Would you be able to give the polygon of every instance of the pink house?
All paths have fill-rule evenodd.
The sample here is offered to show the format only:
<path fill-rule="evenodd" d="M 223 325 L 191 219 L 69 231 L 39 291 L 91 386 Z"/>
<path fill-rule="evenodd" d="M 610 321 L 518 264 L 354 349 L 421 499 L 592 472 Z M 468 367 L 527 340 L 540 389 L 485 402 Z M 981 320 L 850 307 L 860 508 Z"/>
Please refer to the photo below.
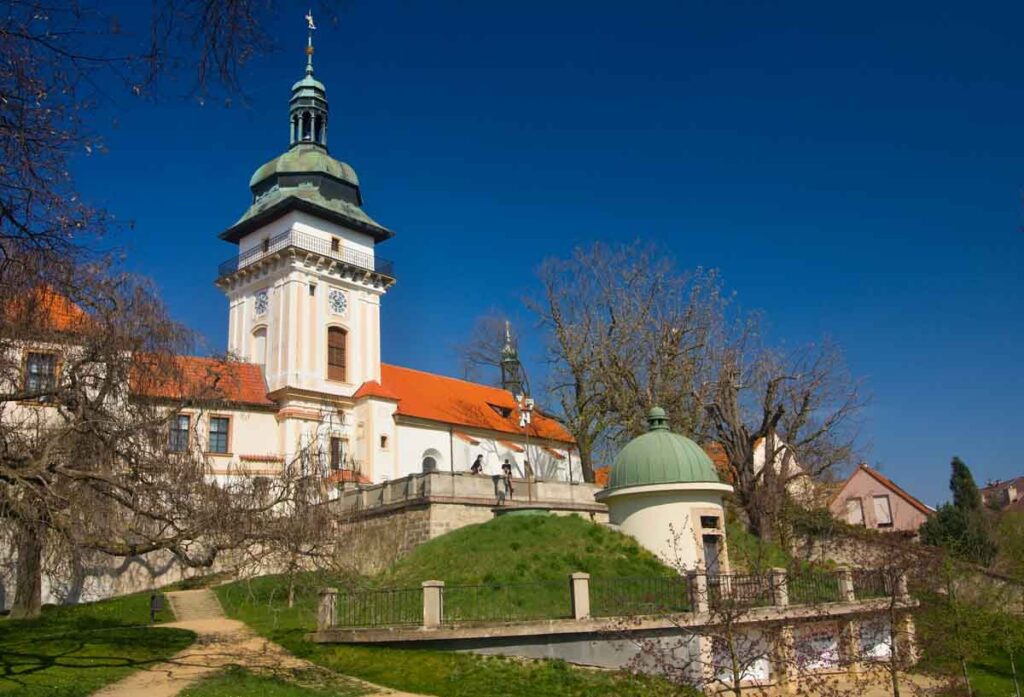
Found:
<path fill-rule="evenodd" d="M 842 486 L 830 503 L 830 511 L 833 516 L 848 523 L 886 531 L 900 531 L 915 532 L 935 511 L 912 496 L 882 474 L 866 465 L 860 464 Z"/>

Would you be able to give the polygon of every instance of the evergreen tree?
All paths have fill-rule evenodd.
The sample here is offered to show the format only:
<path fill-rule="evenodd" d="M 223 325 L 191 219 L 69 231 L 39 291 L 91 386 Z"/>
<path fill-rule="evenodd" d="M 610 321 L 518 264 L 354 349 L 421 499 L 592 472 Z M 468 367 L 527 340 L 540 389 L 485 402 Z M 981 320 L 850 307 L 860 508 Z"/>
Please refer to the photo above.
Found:
<path fill-rule="evenodd" d="M 969 467 L 958 457 L 954 457 L 951 463 L 950 489 L 953 496 L 953 505 L 962 510 L 979 511 L 982 506 L 982 498 Z"/>
<path fill-rule="evenodd" d="M 988 523 L 984 516 L 980 494 L 969 468 L 958 457 L 954 457 L 951 463 L 950 487 L 954 502 L 941 505 L 937 511 L 920 529 L 921 539 L 927 544 L 945 548 L 957 557 L 987 566 L 994 560 L 997 550 L 989 532 Z"/>

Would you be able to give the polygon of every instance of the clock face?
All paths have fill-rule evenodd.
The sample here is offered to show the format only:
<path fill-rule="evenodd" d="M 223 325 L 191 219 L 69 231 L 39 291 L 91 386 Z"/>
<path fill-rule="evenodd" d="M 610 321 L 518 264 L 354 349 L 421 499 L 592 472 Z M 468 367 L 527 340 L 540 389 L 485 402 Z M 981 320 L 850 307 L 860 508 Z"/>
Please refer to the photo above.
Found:
<path fill-rule="evenodd" d="M 255 315 L 260 316 L 266 314 L 268 307 L 268 293 L 266 289 L 258 291 L 255 295 Z"/>
<path fill-rule="evenodd" d="M 343 291 L 337 290 L 330 290 L 328 297 L 328 302 L 331 312 L 335 314 L 345 314 L 347 307 L 347 296 Z"/>

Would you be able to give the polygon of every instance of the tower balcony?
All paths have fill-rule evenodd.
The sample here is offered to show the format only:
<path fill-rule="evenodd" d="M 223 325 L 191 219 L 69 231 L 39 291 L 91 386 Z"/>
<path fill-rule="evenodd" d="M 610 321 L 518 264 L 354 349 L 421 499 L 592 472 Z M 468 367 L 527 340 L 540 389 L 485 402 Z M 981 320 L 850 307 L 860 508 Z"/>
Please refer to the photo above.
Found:
<path fill-rule="evenodd" d="M 336 246 L 332 242 L 307 233 L 291 230 L 265 240 L 254 247 L 219 264 L 218 269 L 217 283 L 221 284 L 229 278 L 241 273 L 258 271 L 268 264 L 283 258 L 296 258 L 323 266 L 335 266 L 346 275 L 361 276 L 375 285 L 391 286 L 395 279 L 393 262 L 375 255 L 348 248 Z"/>

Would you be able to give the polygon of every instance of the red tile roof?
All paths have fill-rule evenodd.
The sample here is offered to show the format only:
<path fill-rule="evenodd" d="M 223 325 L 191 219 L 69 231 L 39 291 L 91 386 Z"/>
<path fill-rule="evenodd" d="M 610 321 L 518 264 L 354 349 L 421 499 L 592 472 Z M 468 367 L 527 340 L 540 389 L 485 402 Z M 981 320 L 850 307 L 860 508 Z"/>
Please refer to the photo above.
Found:
<path fill-rule="evenodd" d="M 835 494 L 830 505 L 839 497 L 848 482 L 852 480 L 860 471 L 862 471 L 899 496 L 915 508 L 926 515 L 932 515 L 935 511 L 931 508 L 904 490 L 887 477 L 876 470 L 862 463 L 857 467 L 844 484 Z"/>
<path fill-rule="evenodd" d="M 160 399 L 208 401 L 267 407 L 276 407 L 275 403 L 267 397 L 267 390 L 260 366 L 256 364 L 227 361 L 210 358 L 187 356 L 158 357 L 149 355 L 140 355 L 135 358 L 137 364 L 132 375 L 131 388 L 134 395 Z"/>
<path fill-rule="evenodd" d="M 26 296 L 7 302 L 3 314 L 6 321 L 14 323 L 28 323 L 34 328 L 48 331 L 69 332 L 83 328 L 89 317 L 85 311 L 67 297 L 49 286 L 40 286 Z"/>
<path fill-rule="evenodd" d="M 519 427 L 515 401 L 511 393 L 505 390 L 449 377 L 382 363 L 380 383 L 372 382 L 364 383 L 355 396 L 369 396 L 380 389 L 387 393 L 387 398 L 399 400 L 396 414 L 445 423 L 519 435 L 524 431 Z M 567 443 L 573 443 L 572 437 L 560 422 L 534 409 L 529 436 Z"/>
<path fill-rule="evenodd" d="M 368 381 L 363 383 L 353 396 L 356 400 L 368 397 L 373 397 L 398 401 L 400 397 L 390 390 L 386 389 L 377 381 Z"/>

